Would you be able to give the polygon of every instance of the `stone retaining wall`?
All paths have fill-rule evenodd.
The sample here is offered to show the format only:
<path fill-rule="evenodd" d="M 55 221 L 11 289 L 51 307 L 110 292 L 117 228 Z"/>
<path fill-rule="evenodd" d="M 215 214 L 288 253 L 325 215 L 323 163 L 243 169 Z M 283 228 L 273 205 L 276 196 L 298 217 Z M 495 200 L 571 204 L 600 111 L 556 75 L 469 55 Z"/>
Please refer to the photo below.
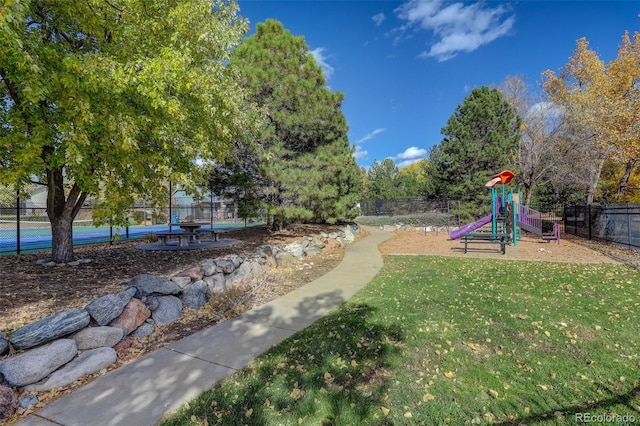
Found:
<path fill-rule="evenodd" d="M 67 309 L 33 323 L 24 326 L 7 335 L 0 333 L 0 356 L 9 352 L 10 346 L 17 352 L 0 360 L 0 420 L 5 420 L 13 416 L 18 406 L 25 409 L 38 402 L 37 393 L 65 386 L 85 376 L 107 368 L 117 361 L 116 347 L 126 339 L 147 336 L 155 332 L 157 325 L 169 324 L 179 319 L 184 308 L 199 309 L 207 303 L 212 295 L 240 285 L 249 285 L 262 279 L 269 268 L 292 265 L 297 260 L 320 254 L 324 249 L 346 245 L 353 242 L 360 229 L 358 225 L 350 224 L 335 232 L 309 236 L 285 245 L 263 245 L 247 258 L 233 255 L 204 260 L 169 277 L 164 277 L 147 274 L 138 275 L 123 284 L 124 289 L 118 293 L 105 295 L 87 304 L 84 309 Z M 18 390 L 28 391 L 28 396 L 18 400 Z"/>

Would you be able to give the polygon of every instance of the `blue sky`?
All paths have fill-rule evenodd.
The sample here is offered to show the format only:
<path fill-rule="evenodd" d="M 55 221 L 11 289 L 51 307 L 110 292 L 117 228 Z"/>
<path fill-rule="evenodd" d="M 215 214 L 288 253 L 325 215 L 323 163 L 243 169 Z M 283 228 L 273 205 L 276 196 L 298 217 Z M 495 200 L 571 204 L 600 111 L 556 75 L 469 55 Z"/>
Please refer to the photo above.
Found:
<path fill-rule="evenodd" d="M 640 1 L 466 1 L 462 2 L 437 0 L 429 1 L 303 1 L 239 0 L 240 15 L 249 19 L 252 34 L 257 23 L 273 18 L 279 20 L 292 34 L 302 35 L 325 72 L 329 88 L 346 94 L 343 110 L 349 125 L 349 139 L 355 147 L 358 164 L 367 167 L 375 160 L 391 158 L 401 167 L 426 156 L 430 147 L 442 141 L 441 129 L 473 87 L 501 84 L 508 75 L 521 75 L 534 87 L 542 81 L 541 73 L 548 69 L 556 71 L 567 63 L 579 38 L 585 37 L 604 62 L 614 59 L 624 30 L 640 31 Z"/>

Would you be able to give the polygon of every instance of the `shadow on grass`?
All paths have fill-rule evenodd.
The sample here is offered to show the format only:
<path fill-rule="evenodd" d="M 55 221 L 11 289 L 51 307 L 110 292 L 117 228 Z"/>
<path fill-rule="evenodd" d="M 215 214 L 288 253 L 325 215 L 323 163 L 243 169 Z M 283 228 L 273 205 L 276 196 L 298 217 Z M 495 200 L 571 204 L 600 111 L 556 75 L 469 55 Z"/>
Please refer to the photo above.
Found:
<path fill-rule="evenodd" d="M 600 389 L 607 397 L 591 403 L 579 404 L 567 407 L 562 407 L 554 410 L 517 418 L 512 421 L 508 421 L 496 424 L 501 426 L 534 424 L 548 422 L 556 423 L 559 419 L 564 419 L 571 422 L 574 421 L 580 424 L 586 423 L 601 424 L 595 418 L 599 416 L 607 415 L 611 416 L 611 420 L 604 421 L 603 423 L 618 424 L 637 424 L 636 422 L 640 421 L 640 415 L 635 407 L 640 406 L 640 386 L 635 386 L 627 392 L 620 394 L 601 384 Z M 631 414 L 617 414 L 618 418 L 613 413 L 618 413 L 621 407 L 626 408 Z M 632 415 L 633 419 L 629 420 Z"/>
<path fill-rule="evenodd" d="M 372 320 L 376 309 L 366 304 L 355 305 L 347 304 L 323 318 L 315 324 L 295 334 L 270 350 L 250 365 L 191 402 L 187 410 L 182 410 L 163 425 L 193 424 L 194 419 L 212 424 L 238 425 L 245 424 L 362 424 L 378 417 L 379 424 L 386 424 L 386 419 L 381 411 L 394 369 L 399 368 L 400 348 L 403 337 L 400 326 L 383 326 Z"/>

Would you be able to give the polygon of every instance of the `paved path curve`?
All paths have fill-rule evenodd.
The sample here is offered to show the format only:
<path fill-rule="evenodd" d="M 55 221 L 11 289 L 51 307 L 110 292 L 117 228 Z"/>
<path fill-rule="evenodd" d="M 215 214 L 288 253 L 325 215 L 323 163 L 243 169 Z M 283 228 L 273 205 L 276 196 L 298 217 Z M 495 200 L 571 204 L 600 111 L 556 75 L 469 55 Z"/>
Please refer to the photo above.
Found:
<path fill-rule="evenodd" d="M 16 424 L 20 426 L 40 425 L 45 426 L 77 426 L 108 425 L 147 426 L 156 424 L 164 413 L 174 410 L 209 389 L 217 382 L 245 366 L 257 356 L 289 336 L 311 324 L 346 301 L 371 280 L 383 266 L 383 259 L 377 247 L 382 242 L 390 238 L 392 234 L 373 228 L 366 228 L 371 235 L 347 247 L 343 261 L 332 271 L 308 284 L 281 297 L 247 312 L 234 319 L 222 322 L 150 353 L 97 379 L 69 395 L 60 398 Z"/>

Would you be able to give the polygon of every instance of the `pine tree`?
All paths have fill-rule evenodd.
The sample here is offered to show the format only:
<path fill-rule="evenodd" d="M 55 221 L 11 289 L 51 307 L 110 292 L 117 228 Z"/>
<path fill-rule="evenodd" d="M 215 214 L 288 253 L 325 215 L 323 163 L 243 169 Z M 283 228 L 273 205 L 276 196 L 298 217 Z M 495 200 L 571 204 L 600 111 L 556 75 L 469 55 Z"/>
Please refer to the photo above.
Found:
<path fill-rule="evenodd" d="M 360 190 L 359 172 L 346 136 L 348 130 L 346 120 L 340 108 L 345 95 L 339 92 L 332 92 L 327 86 L 322 70 L 313 57 L 303 37 L 291 35 L 280 22 L 271 19 L 257 25 L 257 33 L 247 38 L 233 53 L 230 65 L 238 71 L 251 99 L 263 112 L 266 125 L 257 142 L 262 146 L 263 152 L 262 160 L 268 185 L 264 198 L 274 218 L 274 227 L 278 228 L 290 221 L 330 221 L 351 216 Z"/>

